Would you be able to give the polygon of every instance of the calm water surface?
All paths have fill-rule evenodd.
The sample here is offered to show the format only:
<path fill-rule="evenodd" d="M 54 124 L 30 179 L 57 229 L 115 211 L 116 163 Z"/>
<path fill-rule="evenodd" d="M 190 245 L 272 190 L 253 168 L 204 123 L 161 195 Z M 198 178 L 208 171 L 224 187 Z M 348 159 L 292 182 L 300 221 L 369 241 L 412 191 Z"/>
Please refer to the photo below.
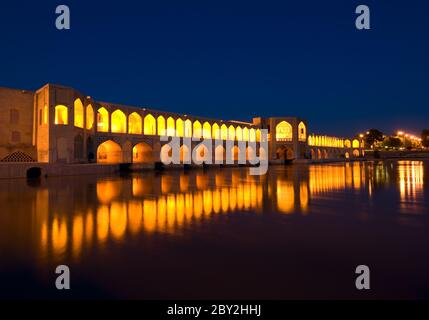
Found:
<path fill-rule="evenodd" d="M 385 162 L 347 163 L 316 165 L 272 166 L 266 176 L 248 176 L 248 168 L 197 170 L 186 172 L 172 171 L 105 177 L 85 176 L 50 178 L 35 182 L 23 180 L 0 180 L 0 297 L 53 297 L 174 299 L 181 298 L 261 298 L 265 299 L 338 298 L 366 299 L 389 298 L 429 298 L 429 161 L 386 161 Z M 367 264 L 371 270 L 371 290 L 363 293 L 355 289 L 355 266 Z M 71 268 L 71 290 L 58 292 L 55 288 L 55 266 L 65 264 Z"/>

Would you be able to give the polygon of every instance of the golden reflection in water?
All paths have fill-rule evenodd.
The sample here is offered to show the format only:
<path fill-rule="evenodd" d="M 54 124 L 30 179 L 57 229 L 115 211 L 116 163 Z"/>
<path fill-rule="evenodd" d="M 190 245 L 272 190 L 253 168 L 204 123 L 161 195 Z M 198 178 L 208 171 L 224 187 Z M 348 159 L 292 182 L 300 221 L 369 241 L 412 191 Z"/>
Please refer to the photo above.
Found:
<path fill-rule="evenodd" d="M 423 162 L 419 161 L 398 161 L 398 175 L 400 195 L 401 202 L 406 202 L 416 200 L 418 196 L 423 192 L 424 170 Z"/>
<path fill-rule="evenodd" d="M 290 181 L 283 181 L 279 179 L 277 182 L 276 195 L 277 193 L 277 208 L 280 212 L 285 213 L 292 213 L 294 209 L 294 187 L 292 182 Z"/>

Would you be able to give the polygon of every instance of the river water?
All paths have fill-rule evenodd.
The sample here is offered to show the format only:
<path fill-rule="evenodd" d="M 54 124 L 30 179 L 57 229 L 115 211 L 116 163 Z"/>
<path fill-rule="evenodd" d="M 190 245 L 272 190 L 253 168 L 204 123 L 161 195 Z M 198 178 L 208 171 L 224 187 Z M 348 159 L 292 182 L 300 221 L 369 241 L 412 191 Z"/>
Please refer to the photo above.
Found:
<path fill-rule="evenodd" d="M 71 298 L 214 299 L 331 299 L 429 298 L 429 162 L 404 160 L 305 165 L 272 166 L 265 176 L 250 176 L 247 168 L 239 168 L 135 173 L 130 175 L 53 177 L 38 181 L 14 180 L 0 180 L 0 297 L 51 298 Z M 55 289 L 55 268 L 59 265 L 68 265 L 71 276 L 71 291 Z M 355 267 L 366 264 L 370 270 L 370 290 L 360 291 L 355 288 Z"/>

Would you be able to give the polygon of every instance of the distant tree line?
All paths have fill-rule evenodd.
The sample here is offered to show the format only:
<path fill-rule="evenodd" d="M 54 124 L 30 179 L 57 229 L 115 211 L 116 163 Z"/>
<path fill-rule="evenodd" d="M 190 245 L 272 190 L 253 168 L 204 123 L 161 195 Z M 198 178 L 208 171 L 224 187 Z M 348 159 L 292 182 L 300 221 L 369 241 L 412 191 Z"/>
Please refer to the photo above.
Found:
<path fill-rule="evenodd" d="M 396 149 L 403 148 L 411 150 L 412 149 L 426 147 L 424 148 L 429 148 L 429 129 L 423 129 L 421 133 L 421 141 L 411 139 L 404 136 L 399 136 L 396 134 L 390 135 L 386 135 L 381 131 L 377 129 L 370 129 L 364 137 L 366 146 L 372 149 Z"/>

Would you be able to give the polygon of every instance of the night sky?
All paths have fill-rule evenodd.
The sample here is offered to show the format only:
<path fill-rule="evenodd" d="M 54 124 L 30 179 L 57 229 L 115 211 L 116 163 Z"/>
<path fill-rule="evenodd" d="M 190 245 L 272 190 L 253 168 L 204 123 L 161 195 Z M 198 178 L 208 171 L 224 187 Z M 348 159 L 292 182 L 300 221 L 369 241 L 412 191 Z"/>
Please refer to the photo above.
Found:
<path fill-rule="evenodd" d="M 418 134 L 423 127 L 429 127 L 428 81 L 429 69 L 429 2 L 420 0 L 298 1 L 192 1 L 178 0 L 128 1 L 44 1 L 2 1 L 0 5 L 1 48 L 0 53 L 0 86 L 35 90 L 48 82 L 74 87 L 97 100 L 113 102 L 224 119 L 250 120 L 254 116 L 297 116 L 307 119 L 310 132 L 338 135 L 352 135 L 376 126 L 388 134 L 397 129 L 408 130 Z M 60 4 L 68 4 L 71 11 L 71 31 L 58 31 L 55 27 L 55 7 Z M 364 3 L 371 8 L 371 31 L 358 31 L 355 27 L 355 7 Z"/>

